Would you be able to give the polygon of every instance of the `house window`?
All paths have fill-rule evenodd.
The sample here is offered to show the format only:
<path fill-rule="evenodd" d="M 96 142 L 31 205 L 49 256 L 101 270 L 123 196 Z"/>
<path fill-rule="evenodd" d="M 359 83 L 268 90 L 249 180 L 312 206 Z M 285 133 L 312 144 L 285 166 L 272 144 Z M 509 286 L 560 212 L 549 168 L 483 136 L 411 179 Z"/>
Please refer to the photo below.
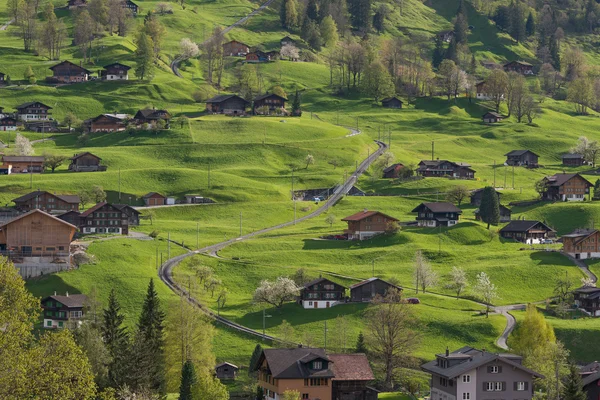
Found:
<path fill-rule="evenodd" d="M 463 400 L 470 400 L 470 393 L 463 393 L 463 397 L 462 395 Z"/>
<path fill-rule="evenodd" d="M 497 366 L 492 366 L 491 365 L 489 373 L 490 372 L 491 373 L 499 373 L 499 367 Z"/>
<path fill-rule="evenodd" d="M 495 388 L 494 382 L 488 382 L 484 384 L 485 391 L 494 391 L 494 386 Z"/>
<path fill-rule="evenodd" d="M 311 301 L 309 301 L 308 305 L 311 306 L 313 306 L 313 302 Z"/>
<path fill-rule="evenodd" d="M 523 391 L 527 390 L 525 388 L 525 382 L 517 382 L 516 389 L 518 391 Z"/>
<path fill-rule="evenodd" d="M 309 394 L 307 393 L 303 393 L 302 395 L 302 399 L 309 399 Z"/>
<path fill-rule="evenodd" d="M 47 321 L 46 325 L 47 327 L 51 327 L 52 325 L 52 321 Z"/>
<path fill-rule="evenodd" d="M 63 327 L 63 322 L 61 321 L 58 322 L 58 327 L 61 328 Z"/>
<path fill-rule="evenodd" d="M 463 375 L 462 378 L 463 383 L 470 383 L 471 379 L 470 375 Z"/>
<path fill-rule="evenodd" d="M 503 382 L 495 382 L 495 391 L 502 391 L 503 389 Z"/>
<path fill-rule="evenodd" d="M 318 370 L 322 369 L 322 362 L 320 361 L 314 361 L 313 364 L 313 369 Z"/>

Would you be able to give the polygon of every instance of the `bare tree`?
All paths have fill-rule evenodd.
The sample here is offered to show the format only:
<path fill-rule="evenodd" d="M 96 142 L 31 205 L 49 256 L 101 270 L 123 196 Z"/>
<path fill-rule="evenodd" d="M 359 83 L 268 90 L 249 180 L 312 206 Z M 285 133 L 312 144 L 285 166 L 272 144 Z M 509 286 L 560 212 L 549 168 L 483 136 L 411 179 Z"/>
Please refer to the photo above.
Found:
<path fill-rule="evenodd" d="M 35 42 L 37 30 L 37 14 L 36 5 L 32 2 L 18 2 L 16 23 L 19 28 L 19 35 L 23 41 L 25 51 L 31 51 Z"/>
<path fill-rule="evenodd" d="M 477 295 L 486 305 L 486 317 L 489 317 L 489 313 L 490 307 L 493 301 L 498 298 L 496 286 L 491 281 L 488 275 L 484 272 L 480 272 L 476 278 L 476 284 L 474 290 Z"/>
<path fill-rule="evenodd" d="M 369 345 L 370 353 L 380 359 L 383 365 L 385 387 L 390 390 L 393 386 L 393 378 L 397 369 L 408 364 L 412 357 L 413 352 L 420 342 L 420 337 L 417 330 L 418 322 L 410 305 L 400 301 L 399 294 L 392 291 L 384 297 L 377 296 L 365 314 L 367 331 L 367 341 Z"/>
<path fill-rule="evenodd" d="M 458 299 L 460 295 L 463 291 L 469 285 L 465 270 L 461 268 L 454 266 L 451 271 L 450 276 L 450 281 L 447 286 L 448 289 L 454 290 L 456 294 L 456 298 Z"/>
<path fill-rule="evenodd" d="M 417 294 L 420 288 L 424 294 L 427 288 L 433 286 L 437 284 L 438 276 L 436 272 L 432 268 L 430 264 L 428 259 L 423 255 L 421 250 L 418 250 L 415 254 L 415 259 L 413 271 L 414 280 Z"/>
<path fill-rule="evenodd" d="M 470 193 L 467 187 L 463 185 L 458 185 L 449 190 L 448 191 L 446 197 L 447 200 L 454 203 L 457 203 L 458 206 L 460 206 L 463 200 L 468 197 Z"/>

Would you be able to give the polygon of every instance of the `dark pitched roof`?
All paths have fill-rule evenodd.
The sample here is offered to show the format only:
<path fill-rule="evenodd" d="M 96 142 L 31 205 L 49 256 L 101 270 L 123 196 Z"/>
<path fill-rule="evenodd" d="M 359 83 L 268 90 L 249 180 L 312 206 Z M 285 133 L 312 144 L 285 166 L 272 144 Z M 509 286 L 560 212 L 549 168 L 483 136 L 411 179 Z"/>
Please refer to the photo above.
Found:
<path fill-rule="evenodd" d="M 462 213 L 462 210 L 461 210 L 453 204 L 448 202 L 424 202 L 411 211 L 416 213 L 422 207 L 426 207 L 434 213 Z"/>
<path fill-rule="evenodd" d="M 251 47 L 246 44 L 242 42 L 235 40 L 231 40 L 231 41 L 224 43 L 223 46 L 228 45 L 226 44 L 237 43 L 243 45 L 247 47 Z"/>
<path fill-rule="evenodd" d="M 585 157 L 581 154 L 569 153 L 567 153 L 562 155 L 562 159 L 581 159 Z"/>
<path fill-rule="evenodd" d="M 286 98 L 273 93 L 266 93 L 268 94 L 261 95 L 255 98 L 254 101 L 259 101 L 266 98 L 274 96 L 285 101 L 288 101 L 288 99 Z"/>
<path fill-rule="evenodd" d="M 599 380 L 600 378 L 600 371 L 594 371 L 596 372 L 585 373 L 587 374 L 582 374 L 582 383 L 584 387 L 589 385 Z M 597 364 L 597 362 L 594 363 Z"/>
<path fill-rule="evenodd" d="M 250 103 L 248 101 L 237 95 L 233 94 L 227 94 L 225 95 L 218 95 L 206 101 L 205 103 L 221 103 L 232 98 L 236 98 L 240 99 L 246 103 Z"/>
<path fill-rule="evenodd" d="M 335 376 L 332 380 L 339 381 L 370 381 L 375 379 L 368 360 L 365 354 L 357 353 L 359 354 L 330 354 L 329 357 L 333 363 L 331 368 Z"/>
<path fill-rule="evenodd" d="M 397 100 L 401 103 L 403 103 L 403 101 L 397 97 L 396 96 L 392 96 L 392 97 L 385 98 L 380 101 L 383 102 L 388 102 L 392 100 Z"/>
<path fill-rule="evenodd" d="M 70 158 L 70 160 L 75 160 L 84 156 L 89 155 L 98 159 L 99 160 L 101 160 L 101 158 L 89 152 L 85 152 L 83 153 L 79 153 Z"/>
<path fill-rule="evenodd" d="M 326 282 L 330 283 L 335 284 L 344 288 L 346 288 L 344 286 L 330 280 L 329 279 L 320 277 L 304 284 L 302 288 L 307 289 L 314 285 L 319 283 Z"/>
<path fill-rule="evenodd" d="M 163 198 L 167 198 L 167 196 L 165 196 L 157 192 L 150 192 L 148 193 L 142 197 L 144 199 L 149 198 L 155 195 L 157 195 Z"/>
<path fill-rule="evenodd" d="M 404 165 L 400 163 L 395 163 L 388 167 L 383 170 L 384 174 L 385 173 L 395 170 L 398 167 L 404 167 Z"/>
<path fill-rule="evenodd" d="M 81 217 L 87 217 L 93 213 L 94 212 L 106 205 L 108 205 L 111 207 L 116 209 L 117 208 L 110 204 L 109 204 L 106 202 L 102 202 L 98 203 L 94 206 L 84 212 L 80 213 Z"/>
<path fill-rule="evenodd" d="M 501 114 L 494 112 L 491 111 L 484 114 L 483 117 L 484 118 L 489 115 L 494 117 L 497 118 L 503 118 L 505 117 Z"/>
<path fill-rule="evenodd" d="M 568 234 L 562 235 L 563 238 L 567 237 L 570 238 L 584 238 L 589 236 L 597 232 L 599 230 L 591 229 L 576 229 L 576 230 Z"/>
<path fill-rule="evenodd" d="M 577 173 L 566 174 L 560 173 L 547 177 L 546 178 L 547 183 L 548 181 L 549 186 L 557 186 L 555 187 L 561 186 L 571 179 L 577 176 L 578 176 L 585 181 L 588 185 L 593 186 L 591 182 L 587 181 L 587 180 Z"/>
<path fill-rule="evenodd" d="M 67 225 L 75 229 L 77 229 L 77 227 L 71 224 L 52 215 L 38 209 L 34 209 L 24 214 L 19 215 L 19 216 L 0 225 L 0 228 L 4 228 L 3 227 L 11 224 L 34 213 L 40 213 L 48 217 Z"/>
<path fill-rule="evenodd" d="M 548 231 L 555 231 L 545 224 L 539 221 L 529 220 L 516 220 L 512 221 L 500 230 L 502 232 L 526 232 L 531 229 L 536 225 L 541 224 L 544 229 Z"/>
<path fill-rule="evenodd" d="M 66 306 L 70 308 L 78 308 L 83 307 L 87 300 L 87 296 L 83 294 L 72 294 L 70 295 L 54 295 L 48 296 L 41 301 L 43 302 L 47 299 L 52 299 L 61 303 Z"/>
<path fill-rule="evenodd" d="M 437 159 L 439 160 L 421 160 L 419 164 L 423 164 L 425 167 L 430 168 L 435 168 L 439 166 L 444 163 L 449 163 L 457 167 L 461 167 L 468 168 L 472 165 L 462 162 L 455 162 L 447 160 L 441 160 Z"/>
<path fill-rule="evenodd" d="M 92 72 L 86 69 L 67 60 L 65 60 L 51 67 L 48 68 L 52 70 L 54 70 L 56 68 L 64 65 L 68 67 L 76 70 L 80 70 L 89 74 Z"/>
<path fill-rule="evenodd" d="M 520 156 L 525 154 L 528 152 L 529 152 L 539 157 L 539 155 L 529 150 L 512 150 L 512 151 L 504 155 L 507 156 Z"/>
<path fill-rule="evenodd" d="M 399 290 L 403 290 L 402 289 L 401 287 L 388 282 L 376 277 L 372 277 L 372 278 L 367 279 L 358 283 L 354 284 L 350 286 L 350 289 L 354 289 L 360 287 L 364 285 L 378 280 L 382 282 Z"/>
<path fill-rule="evenodd" d="M 224 366 L 228 366 L 232 367 L 236 369 L 239 369 L 239 367 L 231 363 L 227 362 L 223 362 L 215 366 L 215 369 Z"/>
<path fill-rule="evenodd" d="M 27 102 L 15 107 L 15 109 L 19 110 L 21 109 L 30 107 L 37 104 L 38 106 L 39 104 L 42 108 L 51 109 L 53 108 L 40 102 Z"/>
<path fill-rule="evenodd" d="M 131 69 L 131 67 L 117 62 L 116 63 L 112 63 L 103 67 L 103 69 L 108 69 L 114 67 L 120 67 L 127 70 Z M 131 3 L 133 3 L 132 1 Z"/>
<path fill-rule="evenodd" d="M 12 201 L 16 203 L 20 202 L 24 202 L 37 197 L 41 195 L 46 194 L 56 197 L 68 203 L 75 204 L 79 204 L 80 200 L 79 196 L 75 195 L 58 195 L 45 191 L 35 191 L 24 195 L 12 200 Z"/>
<path fill-rule="evenodd" d="M 170 117 L 169 111 L 165 110 L 149 108 L 145 108 L 147 109 L 142 109 L 137 112 L 135 116 L 140 115 L 145 119 L 160 119 L 165 118 L 159 114 L 164 113 L 165 113 Z"/>
<path fill-rule="evenodd" d="M 42 156 L 10 156 L 4 155 L 3 157 L 2 155 L 2 160 L 6 162 L 44 162 L 46 157 Z"/>
<path fill-rule="evenodd" d="M 376 215 L 381 215 L 394 221 L 398 221 L 399 220 L 395 218 L 385 214 L 378 211 L 373 211 L 365 210 L 360 212 L 359 212 L 349 216 L 342 219 L 342 221 L 360 221 L 368 217 L 370 217 Z"/>
<path fill-rule="evenodd" d="M 126 204 L 112 204 L 112 206 L 123 212 L 124 212 L 129 215 L 131 212 L 135 214 L 140 214 L 142 213 L 131 206 Z"/>
<path fill-rule="evenodd" d="M 313 377 L 333 377 L 333 373 L 330 369 L 315 371 L 308 368 L 306 364 L 315 359 L 322 359 L 326 361 L 330 361 L 323 349 L 319 348 L 293 348 L 289 349 L 263 349 L 263 355 L 267 362 L 273 378 L 280 379 L 299 379 Z"/>
<path fill-rule="evenodd" d="M 512 64 L 517 64 L 525 66 L 529 66 L 533 67 L 533 65 L 527 62 L 518 60 L 520 61 L 512 61 L 508 62 L 505 64 L 503 65 L 506 66 Z"/>
<path fill-rule="evenodd" d="M 466 346 L 449 354 L 448 356 L 442 355 L 438 355 L 438 357 L 447 357 L 453 359 L 465 360 L 447 368 L 443 368 L 437 364 L 437 360 L 431 361 L 422 365 L 421 369 L 427 372 L 445 377 L 449 379 L 452 379 L 469 371 L 487 364 L 491 362 L 500 361 L 505 363 L 514 368 L 522 370 L 536 377 L 543 377 L 534 371 L 527 368 L 520 364 L 521 357 L 516 355 L 508 354 L 498 354 L 479 350 Z"/>

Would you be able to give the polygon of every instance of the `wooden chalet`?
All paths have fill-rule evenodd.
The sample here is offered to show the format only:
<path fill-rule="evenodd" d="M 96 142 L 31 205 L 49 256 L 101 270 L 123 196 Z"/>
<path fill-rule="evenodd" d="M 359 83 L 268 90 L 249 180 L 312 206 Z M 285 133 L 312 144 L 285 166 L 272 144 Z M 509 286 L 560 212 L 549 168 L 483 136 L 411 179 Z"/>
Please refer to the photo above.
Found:
<path fill-rule="evenodd" d="M 102 114 L 94 118 L 84 121 L 84 129 L 88 132 L 94 133 L 107 132 L 114 132 L 125 131 L 127 128 L 127 121 L 129 116 L 126 114 Z"/>
<path fill-rule="evenodd" d="M 8 116 L 8 114 L 6 113 L 4 113 L 4 108 L 2 107 L 0 107 L 0 118 L 3 118 Z"/>
<path fill-rule="evenodd" d="M 215 374 L 218 379 L 223 380 L 236 380 L 239 369 L 236 365 L 227 362 L 223 362 L 215 366 Z"/>
<path fill-rule="evenodd" d="M 533 75 L 533 65 L 529 63 L 522 61 L 511 61 L 503 65 L 504 72 L 516 72 L 523 75 Z"/>
<path fill-rule="evenodd" d="M 491 98 L 487 90 L 487 86 L 485 81 L 482 81 L 476 84 L 476 98 L 479 100 L 490 100 Z"/>
<path fill-rule="evenodd" d="M 207 112 L 215 114 L 238 115 L 245 115 L 247 106 L 251 103 L 239 96 L 234 94 L 229 95 L 218 95 L 206 101 L 206 108 Z"/>
<path fill-rule="evenodd" d="M 401 109 L 403 108 L 403 101 L 398 98 L 398 97 L 395 96 L 391 97 L 385 98 L 381 100 L 382 105 L 384 108 Z"/>
<path fill-rule="evenodd" d="M 250 52 L 250 47 L 244 43 L 234 40 L 223 44 L 223 52 L 225 56 L 244 56 Z"/>
<path fill-rule="evenodd" d="M 580 367 L 579 372 L 582 379 L 583 390 L 586 394 L 588 400 L 596 400 L 600 399 L 600 363 L 596 361 L 591 363 Z"/>
<path fill-rule="evenodd" d="M 561 157 L 562 161 L 562 165 L 567 166 L 576 167 L 585 165 L 586 163 L 584 156 L 581 154 L 566 153 L 568 154 L 563 154 Z"/>
<path fill-rule="evenodd" d="M 501 122 L 504 118 L 504 116 L 498 113 L 490 111 L 490 112 L 485 113 L 482 117 L 483 122 L 487 124 L 496 123 Z"/>
<path fill-rule="evenodd" d="M 475 206 L 479 206 L 481 205 L 481 201 L 483 196 L 484 188 L 483 188 L 472 191 L 470 197 L 470 204 Z M 498 202 L 500 203 L 502 193 L 501 193 L 494 189 L 494 191 L 496 194 L 498 198 Z"/>
<path fill-rule="evenodd" d="M 328 308 L 344 301 L 346 287 L 340 285 L 325 278 L 319 278 L 305 284 L 300 290 L 298 301 L 305 309 L 320 308 Z"/>
<path fill-rule="evenodd" d="M 264 349 L 256 364 L 250 368 L 258 373 L 258 384 L 263 390 L 266 399 L 280 399 L 285 391 L 297 391 L 303 399 L 336 400 L 377 400 L 378 392 L 367 385 L 375 379 L 367 358 L 364 354 L 327 354 L 323 349 L 298 347 L 289 349 Z"/>
<path fill-rule="evenodd" d="M 507 158 L 505 163 L 510 166 L 525 166 L 531 168 L 537 168 L 538 166 L 539 155 L 529 150 L 514 150 L 504 155 L 507 157 Z"/>
<path fill-rule="evenodd" d="M 70 210 L 79 211 L 80 198 L 76 195 L 59 195 L 44 191 L 40 191 L 38 190 L 19 197 L 12 200 L 15 204 L 16 209 L 21 212 L 28 212 L 35 209 L 43 210 L 50 213 L 72 211 Z"/>
<path fill-rule="evenodd" d="M 499 204 L 499 222 L 502 223 L 510 222 L 512 218 L 512 210 L 501 204 Z M 479 208 L 477 208 L 474 212 L 476 220 L 480 221 L 481 219 Z"/>
<path fill-rule="evenodd" d="M 349 240 L 364 240 L 369 239 L 376 235 L 384 233 L 388 228 L 390 224 L 399 221 L 395 218 L 377 211 L 365 210 L 341 219 L 348 223 L 348 228 L 344 232 L 347 236 Z"/>
<path fill-rule="evenodd" d="M 4 73 L 0 72 L 0 85 L 3 85 L 7 83 L 6 80 L 7 82 L 6 75 Z"/>
<path fill-rule="evenodd" d="M 46 79 L 50 82 L 61 83 L 69 83 L 82 82 L 87 81 L 91 72 L 80 65 L 77 65 L 69 61 L 64 61 L 60 63 L 49 68 L 49 69 L 53 71 L 53 76 Z"/>
<path fill-rule="evenodd" d="M 383 178 L 390 179 L 395 179 L 399 177 L 400 173 L 400 172 L 404 167 L 404 165 L 400 163 L 396 163 L 389 166 L 383 170 Z"/>
<path fill-rule="evenodd" d="M 18 122 L 15 118 L 6 116 L 1 118 L 0 119 L 0 131 L 15 131 L 17 128 Z"/>
<path fill-rule="evenodd" d="M 106 165 L 101 165 L 101 158 L 89 152 L 86 152 L 77 154 L 70 158 L 71 163 L 68 167 L 69 171 L 76 172 L 87 172 L 106 171 L 107 169 Z"/>
<path fill-rule="evenodd" d="M 514 220 L 509 223 L 499 231 L 501 237 L 507 239 L 511 239 L 528 244 L 533 244 L 540 243 L 550 235 L 554 235 L 555 231 L 547 225 L 539 221 L 527 220 Z"/>
<path fill-rule="evenodd" d="M 296 41 L 290 37 L 288 36 L 286 36 L 280 40 L 280 46 L 283 47 L 287 45 L 297 46 L 296 45 Z"/>
<path fill-rule="evenodd" d="M 44 120 L 48 120 L 50 116 L 50 110 L 53 108 L 40 102 L 28 102 L 20 105 L 16 107 L 16 116 L 18 120 L 27 121 Z"/>
<path fill-rule="evenodd" d="M 41 300 L 41 304 L 43 311 L 43 327 L 46 329 L 61 329 L 69 327 L 74 323 L 79 323 L 84 316 L 87 300 L 87 296 L 83 294 L 69 294 L 67 291 L 65 295 L 57 295 L 55 291 L 54 295 L 46 297 Z"/>
<path fill-rule="evenodd" d="M 377 296 L 385 297 L 390 290 L 396 290 L 400 292 L 403 290 L 400 286 L 394 285 L 379 278 L 373 277 L 350 286 L 350 300 L 353 302 L 370 302 Z"/>
<path fill-rule="evenodd" d="M 578 309 L 593 317 L 597 317 L 600 316 L 600 288 L 594 287 L 587 286 L 576 289 L 573 293 L 574 297 L 574 302 Z"/>
<path fill-rule="evenodd" d="M 419 227 L 425 227 L 452 226 L 458 223 L 462 210 L 461 210 L 453 204 L 448 202 L 424 202 L 411 211 L 418 214 L 416 218 Z"/>
<path fill-rule="evenodd" d="M 454 37 L 455 35 L 454 31 L 450 30 L 446 31 L 443 31 L 438 34 L 438 38 L 442 41 L 448 43 L 450 43 Z"/>
<path fill-rule="evenodd" d="M 569 174 L 561 173 L 544 178 L 544 182 L 546 186 L 546 190 L 542 195 L 542 199 L 552 201 L 584 201 L 586 196 L 591 197 L 590 189 L 594 185 L 577 173 Z"/>
<path fill-rule="evenodd" d="M 165 128 L 169 129 L 170 125 L 170 121 L 172 117 L 170 113 L 166 110 L 156 109 L 155 108 L 149 109 L 150 108 L 140 110 L 135 114 L 134 119 L 139 126 L 145 123 L 149 125 L 156 125 L 159 120 L 163 120 L 165 123 Z"/>
<path fill-rule="evenodd" d="M 150 192 L 142 197 L 142 198 L 144 202 L 145 206 L 160 206 L 165 205 L 167 201 L 167 197 L 162 195 L 162 194 L 154 192 Z"/>
<path fill-rule="evenodd" d="M 110 233 L 126 235 L 128 234 L 128 215 L 120 210 L 119 208 L 105 202 L 101 202 L 80 214 L 80 229 L 83 234 L 100 233 Z"/>
<path fill-rule="evenodd" d="M 268 53 L 259 50 L 255 50 L 257 51 L 250 52 L 245 55 L 245 61 L 249 63 L 258 63 L 267 62 L 271 61 L 271 55 Z"/>
<path fill-rule="evenodd" d="M 70 244 L 78 228 L 66 222 L 43 211 L 35 209 L 19 216 L 5 223 L 0 226 L 0 252 L 17 263 L 27 262 L 29 257 L 48 258 L 49 262 L 70 264 Z"/>
<path fill-rule="evenodd" d="M 124 0 L 123 5 L 123 7 L 131 11 L 132 15 L 135 16 L 138 14 L 139 10 L 139 6 L 131 0 Z"/>
<path fill-rule="evenodd" d="M 600 258 L 600 231 L 593 229 L 578 229 L 570 233 L 562 236 L 561 240 L 563 244 L 563 252 L 577 259 L 581 259 Z"/>
<path fill-rule="evenodd" d="M 253 110 L 254 114 L 270 114 L 274 112 L 285 113 L 285 104 L 288 99 L 273 93 L 261 95 L 255 98 L 253 104 Z"/>
<path fill-rule="evenodd" d="M 67 7 L 70 9 L 78 8 L 80 7 L 84 7 L 88 5 L 87 0 L 68 0 Z"/>
<path fill-rule="evenodd" d="M 2 164 L 0 167 L 0 174 L 25 173 L 42 173 L 44 170 L 44 166 L 45 156 L 12 156 L 4 155 L 2 158 Z"/>
<path fill-rule="evenodd" d="M 110 81 L 119 80 L 128 80 L 128 72 L 132 67 L 119 63 L 113 63 L 103 67 L 103 68 L 100 72 L 100 79 Z"/>
<path fill-rule="evenodd" d="M 122 204 L 111 204 L 118 209 L 123 213 L 127 215 L 128 219 L 128 225 L 131 226 L 139 226 L 140 224 L 140 218 L 141 212 L 140 212 L 131 206 L 130 205 Z"/>
<path fill-rule="evenodd" d="M 78 227 L 80 226 L 80 214 L 82 214 L 78 211 L 73 210 L 69 211 L 56 215 L 58 218 L 71 224 Z"/>
<path fill-rule="evenodd" d="M 475 172 L 468 163 L 454 162 L 446 160 L 438 160 L 422 160 L 418 165 L 416 172 L 419 175 L 425 177 L 448 177 L 462 179 L 474 179 Z"/>

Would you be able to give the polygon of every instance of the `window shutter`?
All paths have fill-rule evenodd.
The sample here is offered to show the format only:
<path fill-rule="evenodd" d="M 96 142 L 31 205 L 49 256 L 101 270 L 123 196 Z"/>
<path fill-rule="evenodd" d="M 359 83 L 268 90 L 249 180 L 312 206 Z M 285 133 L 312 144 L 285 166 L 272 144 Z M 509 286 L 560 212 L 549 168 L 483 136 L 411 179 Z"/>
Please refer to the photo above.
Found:
<path fill-rule="evenodd" d="M 524 387 L 526 392 L 528 390 L 529 382 L 526 382 L 524 384 L 525 386 Z"/>
<path fill-rule="evenodd" d="M 516 391 L 518 387 L 518 382 L 514 382 L 513 385 L 513 390 Z"/>
<path fill-rule="evenodd" d="M 502 373 L 502 366 L 498 366 L 498 373 Z"/>
<path fill-rule="evenodd" d="M 487 366 L 487 372 L 490 373 L 492 372 L 492 366 Z"/>
<path fill-rule="evenodd" d="M 488 385 L 487 387 L 488 383 L 487 382 L 483 382 L 483 390 L 484 392 L 488 391 Z"/>
<path fill-rule="evenodd" d="M 502 382 L 502 391 L 506 391 L 507 386 L 506 382 Z"/>

